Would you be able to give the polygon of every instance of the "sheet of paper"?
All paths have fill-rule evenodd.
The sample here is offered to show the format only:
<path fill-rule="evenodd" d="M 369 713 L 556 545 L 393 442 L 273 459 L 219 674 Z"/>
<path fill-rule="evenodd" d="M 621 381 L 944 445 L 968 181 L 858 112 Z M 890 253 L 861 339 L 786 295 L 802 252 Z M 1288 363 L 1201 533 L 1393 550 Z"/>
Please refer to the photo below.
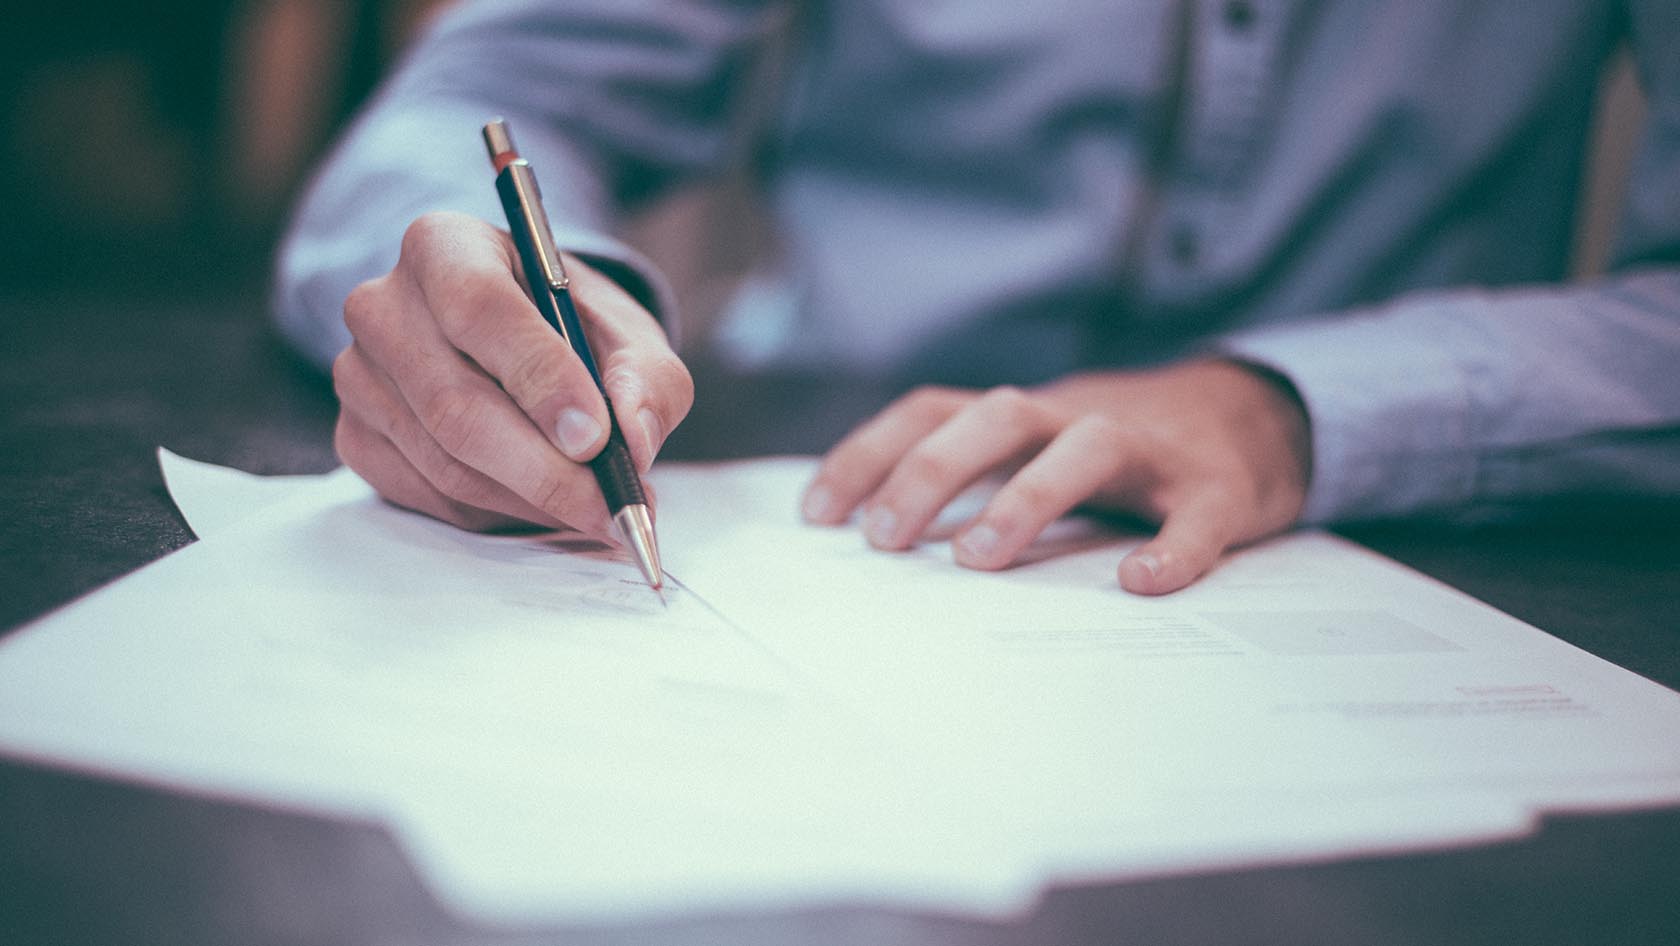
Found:
<path fill-rule="evenodd" d="M 202 540 L 0 643 L 0 749 L 192 790 L 388 819 L 442 899 L 479 918 L 505 923 L 606 920 L 673 911 L 863 901 L 1002 913 L 1021 908 L 1046 881 L 1119 877 L 1467 841 L 1522 832 L 1542 809 L 1680 802 L 1680 697 L 1370 553 L 1321 533 L 1299 534 L 1239 553 L 1188 593 L 1144 600 L 1116 590 L 1112 571 L 1128 540 L 1070 521 L 1034 551 L 1035 563 L 996 575 L 959 570 L 939 542 L 896 556 L 866 550 L 855 530 L 806 528 L 793 516 L 808 459 L 659 470 L 661 545 L 673 579 L 661 605 L 617 551 L 554 536 L 476 537 L 385 506 L 345 473 L 275 486 L 212 470 L 170 474 L 171 487 Z M 258 510 L 208 523 L 195 506 Z"/>
<path fill-rule="evenodd" d="M 157 452 L 161 472 L 168 490 L 195 536 L 203 538 L 231 527 L 256 512 L 303 493 L 325 489 L 344 489 L 355 495 L 363 488 L 355 473 L 344 466 L 326 475 L 295 475 L 261 476 L 184 457 L 160 447 Z"/>

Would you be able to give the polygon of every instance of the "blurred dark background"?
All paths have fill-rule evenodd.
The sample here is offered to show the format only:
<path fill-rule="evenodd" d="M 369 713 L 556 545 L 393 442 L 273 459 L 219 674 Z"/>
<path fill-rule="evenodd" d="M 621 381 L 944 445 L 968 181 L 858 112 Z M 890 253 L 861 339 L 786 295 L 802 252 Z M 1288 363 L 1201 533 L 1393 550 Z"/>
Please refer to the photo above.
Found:
<path fill-rule="evenodd" d="M 192 540 L 161 482 L 154 453 L 159 444 L 198 458 L 264 473 L 318 472 L 336 465 L 330 439 L 337 403 L 320 373 L 288 353 L 268 324 L 266 303 L 274 245 L 289 205 L 323 149 L 415 33 L 431 0 L 190 0 L 49 5 L 22 0 L 0 19 L 0 634 Z M 11 893 L 0 889 L 0 914 Z"/>
<path fill-rule="evenodd" d="M 77 5 L 13 4 L 0 31 L 0 287 L 8 297 L 92 293 L 201 294 L 266 281 L 269 258 L 288 203 L 329 138 L 376 83 L 436 0 L 177 0 L 167 4 L 108 2 Z"/>

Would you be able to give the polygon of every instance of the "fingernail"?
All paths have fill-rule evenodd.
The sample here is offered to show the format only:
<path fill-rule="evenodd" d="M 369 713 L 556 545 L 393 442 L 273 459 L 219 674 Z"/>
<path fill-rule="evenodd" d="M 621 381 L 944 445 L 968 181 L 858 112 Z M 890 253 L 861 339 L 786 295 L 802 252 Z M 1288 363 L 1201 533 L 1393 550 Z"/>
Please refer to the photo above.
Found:
<path fill-rule="evenodd" d="M 1158 558 L 1154 555 L 1150 553 L 1144 553 L 1133 556 L 1133 561 L 1146 570 L 1152 578 L 1158 578 L 1161 570 L 1161 564 Z"/>
<path fill-rule="evenodd" d="M 586 412 L 576 408 L 566 408 L 560 415 L 556 424 L 556 434 L 563 452 L 575 460 L 583 460 L 602 432 L 600 424 Z"/>
<path fill-rule="evenodd" d="M 877 507 L 869 512 L 865 525 L 865 534 L 872 543 L 879 546 L 892 546 L 896 544 L 897 516 L 891 509 L 886 507 Z"/>
<path fill-rule="evenodd" d="M 973 527 L 958 538 L 959 551 L 968 559 L 980 562 L 989 561 L 999 546 L 1001 538 L 998 532 L 989 525 L 982 524 Z"/>
<path fill-rule="evenodd" d="M 829 489 L 819 485 L 811 488 L 807 493 L 802 504 L 802 515 L 808 522 L 828 522 L 834 502 L 833 495 Z"/>
<path fill-rule="evenodd" d="M 646 454 L 650 466 L 663 441 L 663 428 L 659 417 L 649 408 L 644 407 L 638 411 L 637 416 L 642 429 L 647 449 Z"/>

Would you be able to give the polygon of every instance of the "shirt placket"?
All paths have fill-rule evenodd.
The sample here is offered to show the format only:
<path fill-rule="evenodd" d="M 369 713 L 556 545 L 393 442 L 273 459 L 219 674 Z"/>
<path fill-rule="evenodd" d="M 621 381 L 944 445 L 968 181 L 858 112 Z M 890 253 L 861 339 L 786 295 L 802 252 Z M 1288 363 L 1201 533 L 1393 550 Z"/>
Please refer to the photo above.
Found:
<path fill-rule="evenodd" d="M 1265 117 L 1274 100 L 1278 58 L 1287 14 L 1287 0 L 1197 0 L 1192 11 L 1180 125 L 1160 188 L 1157 210 L 1147 245 L 1145 280 L 1152 299 L 1170 311 L 1195 306 L 1219 285 L 1225 237 L 1242 229 L 1242 200 L 1259 150 Z"/>

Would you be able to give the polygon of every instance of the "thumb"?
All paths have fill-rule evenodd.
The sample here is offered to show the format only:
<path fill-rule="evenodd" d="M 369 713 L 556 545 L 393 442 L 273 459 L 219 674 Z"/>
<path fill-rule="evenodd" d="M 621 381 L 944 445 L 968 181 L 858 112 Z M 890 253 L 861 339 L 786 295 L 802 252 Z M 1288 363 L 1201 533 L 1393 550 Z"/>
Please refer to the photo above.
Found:
<path fill-rule="evenodd" d="M 1158 595 L 1180 590 L 1204 575 L 1238 536 L 1241 515 L 1238 504 L 1224 491 L 1207 491 L 1194 496 L 1169 511 L 1155 537 L 1130 553 L 1119 564 L 1117 574 L 1121 587 L 1135 594 Z"/>

